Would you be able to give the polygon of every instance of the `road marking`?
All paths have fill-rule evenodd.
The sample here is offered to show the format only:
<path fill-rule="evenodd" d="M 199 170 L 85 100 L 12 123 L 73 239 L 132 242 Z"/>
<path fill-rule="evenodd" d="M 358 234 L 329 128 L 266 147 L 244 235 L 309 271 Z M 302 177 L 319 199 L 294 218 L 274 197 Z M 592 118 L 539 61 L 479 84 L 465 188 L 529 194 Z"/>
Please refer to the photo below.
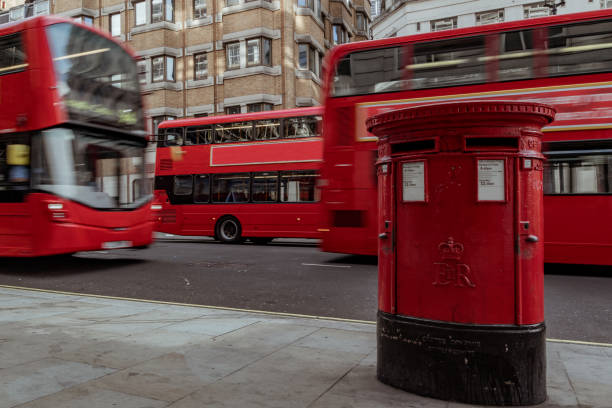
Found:
<path fill-rule="evenodd" d="M 0 288 L 28 291 L 86 297 L 91 297 L 112 300 L 118 300 L 165 305 L 192 307 L 203 308 L 261 314 L 276 316 L 286 317 L 307 318 L 311 319 L 363 324 L 370 325 L 376 325 L 376 321 L 372 321 L 331 317 L 300 314 L 268 311 L 216 306 L 203 305 L 175 302 L 150 300 L 124 297 L 119 297 L 103 295 L 89 294 L 33 288 L 23 287 L 8 285 L 0 285 Z M 603 343 L 573 340 L 557 339 L 547 338 L 546 341 L 554 343 L 558 343 L 593 346 L 612 348 L 612 343 Z"/>
<path fill-rule="evenodd" d="M 305 263 L 300 264 L 303 266 L 318 266 L 323 267 L 342 268 L 351 268 L 351 266 L 349 265 L 335 265 L 323 264 Z"/>

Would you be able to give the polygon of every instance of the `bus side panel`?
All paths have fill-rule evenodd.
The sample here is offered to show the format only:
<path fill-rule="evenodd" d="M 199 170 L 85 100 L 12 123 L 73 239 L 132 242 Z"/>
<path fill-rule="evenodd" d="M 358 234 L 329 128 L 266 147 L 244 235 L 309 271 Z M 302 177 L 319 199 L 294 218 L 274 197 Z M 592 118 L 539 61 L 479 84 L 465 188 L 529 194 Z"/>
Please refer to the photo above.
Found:
<path fill-rule="evenodd" d="M 27 256 L 32 254 L 32 219 L 29 209 L 29 203 L 26 202 L 22 203 L 0 203 L 0 256 Z"/>
<path fill-rule="evenodd" d="M 612 237 L 607 219 L 612 212 L 612 195 L 544 195 L 544 216 L 545 262 L 554 263 L 612 265 Z"/>

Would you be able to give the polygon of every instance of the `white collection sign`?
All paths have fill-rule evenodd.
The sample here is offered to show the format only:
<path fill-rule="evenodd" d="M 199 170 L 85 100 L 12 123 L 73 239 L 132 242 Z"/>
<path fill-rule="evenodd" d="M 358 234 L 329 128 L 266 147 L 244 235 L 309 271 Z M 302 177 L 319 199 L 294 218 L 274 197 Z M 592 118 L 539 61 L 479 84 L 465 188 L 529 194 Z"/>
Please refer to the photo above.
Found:
<path fill-rule="evenodd" d="M 505 201 L 505 160 L 478 160 L 478 201 Z"/>
<path fill-rule="evenodd" d="M 402 164 L 402 200 L 406 202 L 412 202 L 425 201 L 425 162 L 411 162 Z"/>

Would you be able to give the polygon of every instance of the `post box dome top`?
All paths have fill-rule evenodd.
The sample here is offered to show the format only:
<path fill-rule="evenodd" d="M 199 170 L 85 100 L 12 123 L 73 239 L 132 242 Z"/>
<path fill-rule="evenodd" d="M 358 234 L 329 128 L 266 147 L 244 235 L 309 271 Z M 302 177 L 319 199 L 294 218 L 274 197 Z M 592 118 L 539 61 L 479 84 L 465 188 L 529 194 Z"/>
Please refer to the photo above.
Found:
<path fill-rule="evenodd" d="M 392 129 L 399 128 L 406 130 L 422 128 L 447 127 L 451 122 L 455 127 L 459 121 L 466 125 L 473 126 L 479 122 L 486 126 L 496 123 L 517 120 L 517 115 L 527 122 L 536 122 L 541 127 L 553 121 L 556 111 L 554 107 L 542 103 L 519 101 L 490 101 L 476 101 L 445 103 L 419 106 L 394 110 L 373 116 L 366 120 L 366 126 L 369 132 L 379 136 Z"/>

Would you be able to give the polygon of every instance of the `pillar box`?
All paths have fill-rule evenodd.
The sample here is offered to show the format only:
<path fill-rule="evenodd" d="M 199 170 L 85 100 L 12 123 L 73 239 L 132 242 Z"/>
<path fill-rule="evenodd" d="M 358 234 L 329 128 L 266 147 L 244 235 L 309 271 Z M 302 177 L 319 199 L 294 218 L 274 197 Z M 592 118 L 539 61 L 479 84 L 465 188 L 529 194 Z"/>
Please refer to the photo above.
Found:
<path fill-rule="evenodd" d="M 494 101 L 471 102 L 431 105 L 392 111 L 369 118 L 367 128 L 378 137 L 379 231 L 379 308 L 377 322 L 377 376 L 382 382 L 415 393 L 440 399 L 487 405 L 529 405 L 546 400 L 545 330 L 543 308 L 543 156 L 541 152 L 542 127 L 554 120 L 554 108 L 538 103 Z"/>

